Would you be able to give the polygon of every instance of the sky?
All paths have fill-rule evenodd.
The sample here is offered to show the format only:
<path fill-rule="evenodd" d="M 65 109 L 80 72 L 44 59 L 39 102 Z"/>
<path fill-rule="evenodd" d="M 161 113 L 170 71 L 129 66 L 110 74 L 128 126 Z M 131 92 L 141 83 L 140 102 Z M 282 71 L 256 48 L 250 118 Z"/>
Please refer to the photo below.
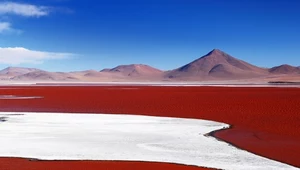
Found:
<path fill-rule="evenodd" d="M 6 1 L 0 0 L 0 69 L 10 66 L 39 68 L 50 71 L 73 71 L 93 69 L 98 70 L 105 68 L 110 68 L 123 64 L 146 64 L 164 70 L 174 69 L 190 62 L 204 55 L 213 49 L 217 48 L 237 58 L 262 67 L 271 67 L 283 64 L 288 64 L 296 66 L 300 66 L 300 1 L 294 0 L 167 0 L 51 0 L 14 0 Z"/>

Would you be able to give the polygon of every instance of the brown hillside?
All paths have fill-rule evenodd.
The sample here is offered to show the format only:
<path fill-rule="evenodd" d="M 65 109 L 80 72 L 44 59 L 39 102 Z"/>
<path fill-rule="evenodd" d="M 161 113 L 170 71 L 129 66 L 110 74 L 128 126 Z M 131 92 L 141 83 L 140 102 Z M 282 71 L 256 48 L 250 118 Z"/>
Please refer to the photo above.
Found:
<path fill-rule="evenodd" d="M 160 70 L 147 65 L 141 64 L 133 64 L 129 65 L 121 65 L 111 69 L 104 69 L 99 72 L 105 72 L 116 73 L 131 77 L 148 76 L 157 76 L 162 74 L 163 72 Z"/>
<path fill-rule="evenodd" d="M 270 73 L 275 74 L 300 74 L 300 67 L 296 67 L 289 65 L 285 64 L 283 65 L 279 65 L 281 66 L 274 67 L 270 69 L 269 70 Z"/>
<path fill-rule="evenodd" d="M 244 61 L 235 58 L 218 49 L 215 49 L 210 52 L 204 56 L 192 62 L 174 70 L 170 71 L 165 74 L 165 77 L 172 78 L 180 78 L 180 79 L 189 77 L 189 78 L 197 80 L 198 79 L 227 79 L 248 78 L 258 76 L 265 75 L 267 74 L 267 70 L 250 64 Z"/>

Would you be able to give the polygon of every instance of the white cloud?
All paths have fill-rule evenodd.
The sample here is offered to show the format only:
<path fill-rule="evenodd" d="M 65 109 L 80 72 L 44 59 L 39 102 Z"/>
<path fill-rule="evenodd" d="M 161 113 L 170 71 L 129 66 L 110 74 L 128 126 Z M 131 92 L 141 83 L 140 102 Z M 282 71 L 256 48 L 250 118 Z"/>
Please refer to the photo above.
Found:
<path fill-rule="evenodd" d="M 27 17 L 37 17 L 44 16 L 48 15 L 50 11 L 48 7 L 43 6 L 39 6 L 28 4 L 19 3 L 11 2 L 0 2 L 0 15 L 3 14 L 12 14 L 19 15 Z"/>
<path fill-rule="evenodd" d="M 59 53 L 51 52 L 37 51 L 31 50 L 21 47 L 13 47 L 1 48 L 0 46 L 0 64 L 18 65 L 21 64 L 40 64 L 47 60 L 51 60 L 66 59 L 70 58 L 74 56 L 74 54 L 68 53 Z"/>

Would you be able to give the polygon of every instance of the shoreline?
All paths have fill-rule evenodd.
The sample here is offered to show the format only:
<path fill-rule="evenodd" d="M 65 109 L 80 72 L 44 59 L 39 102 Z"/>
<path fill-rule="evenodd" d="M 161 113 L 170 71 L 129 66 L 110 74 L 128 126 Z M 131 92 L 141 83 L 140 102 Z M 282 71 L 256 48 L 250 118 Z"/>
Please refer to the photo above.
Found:
<path fill-rule="evenodd" d="M 269 159 L 285 164 L 292 166 L 296 168 L 300 168 L 300 166 L 295 165 L 287 163 L 288 162 L 284 162 L 278 159 L 276 159 L 266 156 L 263 155 L 255 152 L 254 151 L 250 151 L 235 144 L 227 140 L 223 139 L 222 138 L 217 136 L 218 133 L 221 132 L 225 131 L 229 131 L 236 128 L 235 127 L 234 125 L 229 125 L 229 127 L 226 127 L 221 129 L 215 130 L 206 134 L 205 135 L 205 136 L 210 137 L 212 137 L 221 142 L 224 142 L 235 148 L 237 148 L 237 149 L 245 151 L 253 154 L 259 156 Z"/>
<path fill-rule="evenodd" d="M 3 170 L 33 170 L 31 169 L 38 170 L 44 170 L 46 167 L 51 169 L 60 170 L 65 170 L 71 167 L 72 170 L 80 170 L 84 169 L 95 170 L 103 169 L 126 170 L 131 170 L 137 168 L 141 168 L 147 170 L 159 169 L 190 170 L 221 170 L 219 169 L 205 167 L 201 167 L 190 165 L 186 165 L 174 163 L 170 163 L 141 161 L 130 161 L 96 160 L 41 160 L 33 158 L 9 157 L 0 157 L 0 168 L 3 168 Z"/>

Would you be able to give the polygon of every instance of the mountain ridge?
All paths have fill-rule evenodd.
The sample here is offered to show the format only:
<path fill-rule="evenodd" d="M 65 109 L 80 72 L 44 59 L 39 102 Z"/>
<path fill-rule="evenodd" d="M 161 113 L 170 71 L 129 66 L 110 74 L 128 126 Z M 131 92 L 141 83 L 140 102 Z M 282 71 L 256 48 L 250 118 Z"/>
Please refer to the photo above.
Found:
<path fill-rule="evenodd" d="M 164 81 L 185 81 L 220 80 L 234 80 L 243 79 L 264 78 L 280 76 L 288 77 L 290 74 L 294 77 L 300 77 L 300 66 L 296 67 L 285 64 L 269 68 L 263 68 L 256 66 L 232 56 L 218 49 L 213 49 L 212 51 L 180 67 L 173 69 L 174 70 L 163 71 L 145 64 L 137 64 L 119 65 L 113 68 L 106 68 L 99 71 L 95 70 L 90 70 L 67 72 L 49 72 L 41 69 L 20 67 L 8 67 L 0 71 L 0 80 L 18 80 L 23 81 L 32 80 L 67 81 L 130 81 L 135 80 Z"/>

